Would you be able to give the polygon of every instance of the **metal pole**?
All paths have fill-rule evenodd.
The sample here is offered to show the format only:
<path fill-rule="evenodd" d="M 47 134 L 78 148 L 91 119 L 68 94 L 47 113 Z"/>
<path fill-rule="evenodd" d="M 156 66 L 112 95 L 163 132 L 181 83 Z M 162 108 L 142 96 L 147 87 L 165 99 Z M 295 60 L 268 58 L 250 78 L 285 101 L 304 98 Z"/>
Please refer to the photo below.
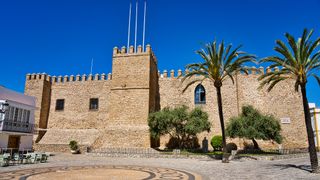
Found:
<path fill-rule="evenodd" d="M 138 19 L 138 0 L 136 0 L 136 9 L 135 24 L 135 44 L 134 42 L 135 46 L 135 52 L 137 52 L 137 33 Z"/>
<path fill-rule="evenodd" d="M 90 73 L 92 76 L 93 64 L 93 59 L 92 57 L 91 66 Z"/>
<path fill-rule="evenodd" d="M 129 13 L 128 28 L 128 32 L 127 47 L 127 54 L 129 52 L 130 44 L 130 39 L 131 25 L 131 14 L 132 4 L 130 1 Z"/>
<path fill-rule="evenodd" d="M 144 5 L 144 15 L 143 30 L 143 52 L 145 48 L 145 38 L 146 24 L 146 11 L 147 5 L 146 0 L 145 0 Z"/>

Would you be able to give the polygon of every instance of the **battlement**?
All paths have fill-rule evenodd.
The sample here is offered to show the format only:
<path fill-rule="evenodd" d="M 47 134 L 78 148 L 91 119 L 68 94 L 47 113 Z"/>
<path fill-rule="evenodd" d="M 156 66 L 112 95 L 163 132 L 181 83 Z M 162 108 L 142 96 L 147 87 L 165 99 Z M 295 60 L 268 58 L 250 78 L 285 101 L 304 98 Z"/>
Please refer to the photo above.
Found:
<path fill-rule="evenodd" d="M 252 66 L 253 67 L 249 68 L 248 74 L 241 72 L 240 74 L 245 76 L 250 75 L 260 75 L 266 73 L 275 71 L 279 71 L 279 68 L 277 67 L 273 68 L 273 69 L 269 67 L 265 68 L 260 66 L 259 68 Z M 166 70 L 162 71 L 164 72 L 162 74 L 159 70 L 158 72 L 158 76 L 161 78 L 176 78 L 181 77 L 188 73 L 189 71 L 189 69 L 185 69 L 183 72 L 180 68 L 176 73 L 175 70 L 170 70 L 170 72 Z"/>
<path fill-rule="evenodd" d="M 148 44 L 144 50 L 140 44 L 135 51 L 134 46 L 130 46 L 128 51 L 127 47 L 123 46 L 121 49 L 117 47 L 114 47 L 113 50 L 113 56 L 125 55 L 132 54 L 153 54 L 152 50 L 150 45 Z"/>
<path fill-rule="evenodd" d="M 35 80 L 44 80 L 49 82 L 53 84 L 56 83 L 60 83 L 75 82 L 80 81 L 78 82 L 85 81 L 98 81 L 111 80 L 112 78 L 112 74 L 110 73 L 106 75 L 105 73 L 92 75 L 92 74 L 87 75 L 85 74 L 81 75 L 79 74 L 75 76 L 73 75 L 67 76 L 69 75 L 61 76 L 51 76 L 45 73 L 35 73 L 31 74 L 27 74 L 26 77 L 26 81 Z"/>
<path fill-rule="evenodd" d="M 122 46 L 121 48 L 115 47 L 113 49 L 113 55 L 114 57 L 119 56 L 137 55 L 139 55 L 151 54 L 151 55 L 155 60 L 155 56 L 151 48 L 150 44 L 147 44 L 145 49 L 144 50 L 140 44 L 135 51 L 134 46 L 130 46 L 128 50 L 126 46 Z"/>

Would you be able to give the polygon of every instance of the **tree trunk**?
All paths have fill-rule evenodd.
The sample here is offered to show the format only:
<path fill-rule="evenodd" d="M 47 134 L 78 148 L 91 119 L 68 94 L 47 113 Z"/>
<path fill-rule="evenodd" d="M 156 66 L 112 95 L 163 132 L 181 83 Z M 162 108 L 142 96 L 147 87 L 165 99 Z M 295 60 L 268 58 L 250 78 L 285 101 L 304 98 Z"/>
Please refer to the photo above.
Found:
<path fill-rule="evenodd" d="M 221 93 L 221 87 L 216 87 L 217 95 L 218 106 L 219 112 L 220 123 L 221 127 L 222 135 L 222 140 L 223 156 L 222 161 L 223 163 L 227 163 L 228 161 L 226 145 L 226 141 L 225 132 L 224 124 L 223 109 Z"/>
<path fill-rule="evenodd" d="M 260 148 L 258 144 L 254 138 L 250 139 L 252 140 L 254 147 L 255 150 L 260 150 Z"/>
<path fill-rule="evenodd" d="M 301 86 L 301 90 L 302 94 L 304 111 L 306 128 L 308 137 L 308 146 L 310 159 L 312 172 L 317 173 L 319 173 L 318 160 L 315 144 L 314 139 L 314 135 L 311 123 L 311 119 L 309 107 L 307 98 L 306 93 L 306 84 L 302 84 Z"/>

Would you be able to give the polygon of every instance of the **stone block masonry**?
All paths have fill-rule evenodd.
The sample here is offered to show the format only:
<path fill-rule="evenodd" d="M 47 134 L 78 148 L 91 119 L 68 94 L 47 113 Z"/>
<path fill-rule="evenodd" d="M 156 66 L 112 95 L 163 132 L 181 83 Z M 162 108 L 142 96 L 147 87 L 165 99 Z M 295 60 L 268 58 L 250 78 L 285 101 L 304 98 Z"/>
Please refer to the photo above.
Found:
<path fill-rule="evenodd" d="M 209 141 L 212 136 L 220 134 L 220 126 L 215 88 L 211 82 L 207 80 L 202 83 L 206 92 L 206 103 L 199 105 L 195 104 L 195 84 L 187 89 L 184 93 L 182 91 L 186 84 L 181 82 L 181 77 L 186 73 L 181 70 L 175 70 L 159 72 L 157 66 L 157 60 L 149 44 L 144 50 L 140 45 L 136 53 L 132 46 L 128 51 L 125 47 L 113 49 L 112 73 L 107 74 L 59 76 L 52 76 L 45 74 L 28 74 L 26 78 L 25 94 L 35 96 L 37 100 L 36 119 L 37 128 L 43 129 L 37 140 L 37 147 L 50 147 L 44 144 L 68 144 L 69 139 L 73 138 L 83 145 L 87 145 L 94 149 L 105 148 L 148 148 L 157 143 L 150 137 L 147 124 L 148 114 L 165 107 L 173 107 L 181 105 L 186 105 L 192 108 L 199 106 L 208 113 L 212 126 L 210 134 L 206 132 L 199 135 L 200 144 L 205 136 Z M 282 133 L 285 137 L 282 148 L 302 148 L 308 146 L 303 118 L 303 111 L 301 94 L 294 91 L 293 81 L 286 81 L 281 83 L 272 91 L 268 93 L 265 89 L 258 90 L 259 83 L 257 79 L 260 73 L 264 73 L 264 69 L 252 67 L 249 75 L 241 74 L 236 75 L 234 85 L 230 79 L 224 82 L 222 90 L 224 112 L 226 123 L 230 117 L 239 115 L 242 106 L 248 104 L 252 105 L 265 113 L 272 114 L 278 118 L 290 118 L 290 123 L 282 124 Z M 89 109 L 91 98 L 98 99 L 98 109 Z M 262 142 L 262 147 L 273 148 L 278 148 L 277 144 Z M 57 100 L 64 100 L 64 106 L 62 110 L 56 110 Z M 235 139 L 229 139 L 229 141 L 235 141 L 239 147 L 243 147 L 243 140 Z M 162 147 L 169 140 L 166 136 L 160 139 Z M 67 132 L 81 132 L 81 136 L 76 134 Z M 86 136 L 92 138 L 81 138 Z"/>

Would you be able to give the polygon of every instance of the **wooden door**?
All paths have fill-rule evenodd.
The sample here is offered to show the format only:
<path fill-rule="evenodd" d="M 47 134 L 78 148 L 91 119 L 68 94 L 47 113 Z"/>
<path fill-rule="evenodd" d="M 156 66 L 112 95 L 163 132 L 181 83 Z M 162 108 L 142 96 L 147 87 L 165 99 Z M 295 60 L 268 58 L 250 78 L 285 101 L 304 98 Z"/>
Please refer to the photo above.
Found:
<path fill-rule="evenodd" d="M 20 136 L 9 135 L 8 144 L 8 148 L 20 149 L 19 148 L 20 140 Z"/>

